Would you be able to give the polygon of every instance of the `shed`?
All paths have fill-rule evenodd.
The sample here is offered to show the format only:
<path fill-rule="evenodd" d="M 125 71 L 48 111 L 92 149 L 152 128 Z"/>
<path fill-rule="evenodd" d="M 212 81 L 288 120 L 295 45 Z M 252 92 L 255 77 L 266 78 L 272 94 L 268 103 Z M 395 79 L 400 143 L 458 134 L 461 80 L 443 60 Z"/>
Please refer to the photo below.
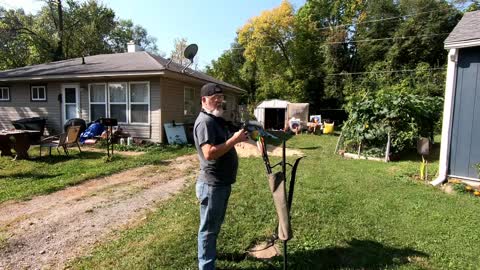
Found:
<path fill-rule="evenodd" d="M 441 184 L 449 177 L 461 178 L 465 180 L 480 181 L 477 169 L 475 165 L 480 163 L 480 42 L 480 32 L 477 28 L 480 24 L 480 11 L 467 12 L 449 35 L 445 41 L 445 48 L 449 51 L 442 126 L 442 132 L 439 167 L 439 176 L 430 184 L 435 185 Z"/>
<path fill-rule="evenodd" d="M 286 128 L 289 119 L 295 118 L 299 120 L 305 124 L 308 122 L 309 110 L 309 103 L 293 103 L 283 100 L 275 99 L 262 101 L 254 110 L 254 114 L 257 120 L 263 125 L 265 129 L 271 129 L 278 130 Z"/>
<path fill-rule="evenodd" d="M 284 100 L 276 99 L 266 100 L 261 102 L 254 110 L 254 114 L 257 120 L 262 123 L 265 129 L 282 129 L 285 127 L 286 115 L 287 107 L 290 102 Z"/>

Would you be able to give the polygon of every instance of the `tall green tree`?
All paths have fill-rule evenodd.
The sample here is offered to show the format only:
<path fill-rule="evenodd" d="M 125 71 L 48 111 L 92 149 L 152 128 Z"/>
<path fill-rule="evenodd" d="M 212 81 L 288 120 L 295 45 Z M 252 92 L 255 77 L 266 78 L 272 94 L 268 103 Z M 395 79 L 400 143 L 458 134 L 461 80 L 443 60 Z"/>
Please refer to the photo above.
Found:
<path fill-rule="evenodd" d="M 113 30 L 109 33 L 108 38 L 108 42 L 111 52 L 127 52 L 127 42 L 133 41 L 147 51 L 152 53 L 159 54 L 163 55 L 164 53 L 160 52 L 156 44 L 156 38 L 149 35 L 146 29 L 140 25 L 136 25 L 130 20 L 118 19 L 120 20 L 115 21 L 115 26 Z"/>
<path fill-rule="evenodd" d="M 258 101 L 266 99 L 277 98 L 289 99 L 293 101 L 304 99 L 304 94 L 302 85 L 303 81 L 298 79 L 295 74 L 296 70 L 293 61 L 293 54 L 294 24 L 295 20 L 293 6 L 287 1 L 283 1 L 278 7 L 271 10 L 265 11 L 260 15 L 249 20 L 238 32 L 238 42 L 245 48 L 244 55 L 247 62 L 255 63 L 258 86 L 256 90 L 256 98 Z"/>
<path fill-rule="evenodd" d="M 237 86 L 246 90 L 248 94 L 241 100 L 244 103 L 249 103 L 255 101 L 256 81 L 256 67 L 255 62 L 247 62 L 244 56 L 244 49 L 239 43 L 235 42 L 231 44 L 231 48 L 223 53 L 217 60 L 212 60 L 211 65 L 207 65 L 206 69 L 206 73 L 214 77 Z"/>
<path fill-rule="evenodd" d="M 90 0 L 81 2 L 72 0 L 48 0 L 37 14 L 25 14 L 23 10 L 10 10 L 0 7 L 0 40 L 2 45 L 0 49 L 0 69 L 6 69 L 82 56 L 116 52 L 123 52 L 127 49 L 126 45 L 129 41 L 134 40 L 148 51 L 157 53 L 156 39 L 148 35 L 146 29 L 127 20 L 115 20 L 115 14 L 112 9 L 108 8 L 96 0 Z"/>
<path fill-rule="evenodd" d="M 394 38 L 387 55 L 387 59 L 395 69 L 402 68 L 414 68 L 420 62 L 428 63 L 433 67 L 443 66 L 446 62 L 447 53 L 443 47 L 443 42 L 448 35 L 453 29 L 461 17 L 461 13 L 453 6 L 446 1 L 430 0 L 403 0 L 399 2 L 399 7 L 402 14 L 410 14 L 399 25 L 394 34 Z"/>

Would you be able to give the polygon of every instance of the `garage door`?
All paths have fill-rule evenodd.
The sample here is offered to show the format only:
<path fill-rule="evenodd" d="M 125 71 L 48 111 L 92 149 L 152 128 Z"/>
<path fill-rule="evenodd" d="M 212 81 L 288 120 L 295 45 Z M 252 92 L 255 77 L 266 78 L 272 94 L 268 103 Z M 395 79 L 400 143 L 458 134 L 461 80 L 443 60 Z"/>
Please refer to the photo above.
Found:
<path fill-rule="evenodd" d="M 456 83 L 452 132 L 452 141 L 450 153 L 450 175 L 454 176 L 478 179 L 478 172 L 474 166 L 480 162 L 480 47 L 472 47 L 474 48 L 460 49 L 458 60 L 457 79 Z"/>

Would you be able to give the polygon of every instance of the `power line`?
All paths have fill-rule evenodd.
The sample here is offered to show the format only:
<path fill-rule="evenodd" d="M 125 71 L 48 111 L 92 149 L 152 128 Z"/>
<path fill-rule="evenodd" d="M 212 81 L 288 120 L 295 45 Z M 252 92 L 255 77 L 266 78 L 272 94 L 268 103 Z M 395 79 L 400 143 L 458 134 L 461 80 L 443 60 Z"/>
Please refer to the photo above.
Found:
<path fill-rule="evenodd" d="M 397 37 L 383 38 L 372 39 L 356 40 L 348 41 L 330 42 L 326 42 L 323 44 L 328 45 L 338 44 L 351 43 L 371 42 L 373 41 L 392 40 L 399 39 L 405 39 L 417 37 L 430 37 L 443 35 L 447 35 L 450 33 L 441 33 L 437 34 L 422 35 L 404 36 Z"/>
<path fill-rule="evenodd" d="M 409 17 L 421 14 L 431 13 L 439 11 L 444 11 L 447 9 L 436 9 L 438 10 L 434 10 L 422 12 L 407 14 L 399 16 L 391 17 L 366 21 L 352 23 L 350 24 L 345 24 L 323 27 L 317 29 L 320 30 L 331 29 L 332 27 L 337 28 L 348 26 L 352 26 L 355 25 L 368 23 L 375 22 L 384 21 L 402 18 L 407 17 Z"/>
<path fill-rule="evenodd" d="M 445 68 L 431 68 L 429 69 L 425 69 L 419 70 L 413 69 L 393 70 L 379 71 L 363 72 L 341 73 L 337 73 L 325 74 L 328 76 L 341 76 L 352 75 L 371 74 L 375 74 L 394 73 L 407 72 L 426 71 L 443 71 L 447 69 Z"/>
<path fill-rule="evenodd" d="M 354 40 L 347 41 L 329 42 L 315 41 L 310 43 L 322 43 L 322 45 L 333 45 L 338 44 L 353 43 L 370 42 L 386 40 L 406 39 L 410 38 L 419 37 L 431 37 L 444 35 L 448 35 L 450 33 L 440 33 L 438 34 L 421 35 L 403 36 L 398 37 L 380 38 L 374 39 Z M 258 46 L 258 48 L 274 48 L 277 46 L 270 45 L 268 46 Z M 227 50 L 245 50 L 245 48 L 231 48 Z"/>

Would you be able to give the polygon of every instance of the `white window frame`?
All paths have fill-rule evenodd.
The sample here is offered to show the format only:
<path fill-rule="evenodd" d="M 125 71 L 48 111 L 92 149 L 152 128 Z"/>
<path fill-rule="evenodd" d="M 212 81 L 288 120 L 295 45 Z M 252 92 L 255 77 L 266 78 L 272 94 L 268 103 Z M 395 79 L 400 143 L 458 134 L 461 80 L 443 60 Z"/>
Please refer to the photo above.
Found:
<path fill-rule="evenodd" d="M 10 89 L 9 87 L 1 86 L 0 87 L 0 101 L 10 101 Z M 6 97 L 5 99 L 4 92 L 6 89 Z"/>
<path fill-rule="evenodd" d="M 195 103 L 195 88 L 189 86 L 185 86 L 184 89 L 184 117 L 190 117 L 195 115 L 195 108 L 196 110 Z M 185 104 L 187 100 L 186 99 L 186 93 L 187 89 L 192 91 L 192 99 L 191 101 L 192 111 L 189 115 L 186 111 Z"/>
<path fill-rule="evenodd" d="M 88 84 L 88 99 L 89 103 L 88 104 L 89 118 L 90 122 L 97 120 L 98 119 L 92 119 L 91 109 L 91 105 L 99 104 L 101 105 L 105 105 L 105 117 L 108 117 L 108 112 L 107 114 L 108 108 L 108 100 L 107 83 L 92 83 Z M 91 99 L 91 86 L 95 86 L 96 85 L 103 85 L 104 87 L 105 101 L 103 102 L 92 102 Z"/>
<path fill-rule="evenodd" d="M 107 100 L 108 104 L 107 113 L 108 117 L 111 117 L 111 113 L 110 108 L 111 105 L 125 105 L 126 115 L 126 122 L 122 122 L 118 121 L 119 124 L 128 124 L 129 122 L 129 104 L 128 106 L 129 100 L 129 86 L 128 82 L 109 82 L 107 85 L 107 90 L 108 88 L 107 95 L 108 93 Z M 111 102 L 110 99 L 110 85 L 113 84 L 125 84 L 126 89 L 125 93 L 126 97 L 125 102 Z"/>
<path fill-rule="evenodd" d="M 92 83 L 88 84 L 88 104 L 89 118 L 91 122 L 98 119 L 92 119 L 91 110 L 91 105 L 98 104 L 105 105 L 105 113 L 106 117 L 111 117 L 110 105 L 120 104 L 121 105 L 126 104 L 126 122 L 118 122 L 119 124 L 144 125 L 146 126 L 151 124 L 151 117 L 150 110 L 151 106 L 150 95 L 150 81 L 130 81 L 128 82 L 110 82 Z M 131 92 L 131 84 L 147 84 L 147 102 L 131 102 L 130 98 Z M 110 102 L 110 90 L 109 86 L 112 84 L 126 84 L 126 102 Z M 135 122 L 131 122 L 131 105 L 148 105 L 147 115 L 148 123 Z M 91 85 L 103 85 L 105 90 L 105 102 L 92 102 L 90 98 L 91 92 Z"/>
<path fill-rule="evenodd" d="M 130 124 L 141 125 L 150 125 L 150 82 L 148 81 L 132 81 L 128 83 L 127 96 L 128 108 L 127 106 L 128 114 L 128 119 Z M 147 86 L 147 102 L 132 102 L 130 98 L 131 96 L 131 87 L 129 87 L 133 84 L 146 84 Z M 139 122 L 131 122 L 132 117 L 131 116 L 131 111 L 132 113 L 131 107 L 132 103 L 134 105 L 147 105 L 147 123 Z"/>
<path fill-rule="evenodd" d="M 30 93 L 31 101 L 47 101 L 47 87 L 44 85 L 31 85 L 30 90 L 31 90 Z M 44 98 L 39 98 L 39 90 L 42 89 L 43 89 L 44 93 Z M 37 92 L 37 98 L 34 98 L 33 94 L 34 88 Z"/>

